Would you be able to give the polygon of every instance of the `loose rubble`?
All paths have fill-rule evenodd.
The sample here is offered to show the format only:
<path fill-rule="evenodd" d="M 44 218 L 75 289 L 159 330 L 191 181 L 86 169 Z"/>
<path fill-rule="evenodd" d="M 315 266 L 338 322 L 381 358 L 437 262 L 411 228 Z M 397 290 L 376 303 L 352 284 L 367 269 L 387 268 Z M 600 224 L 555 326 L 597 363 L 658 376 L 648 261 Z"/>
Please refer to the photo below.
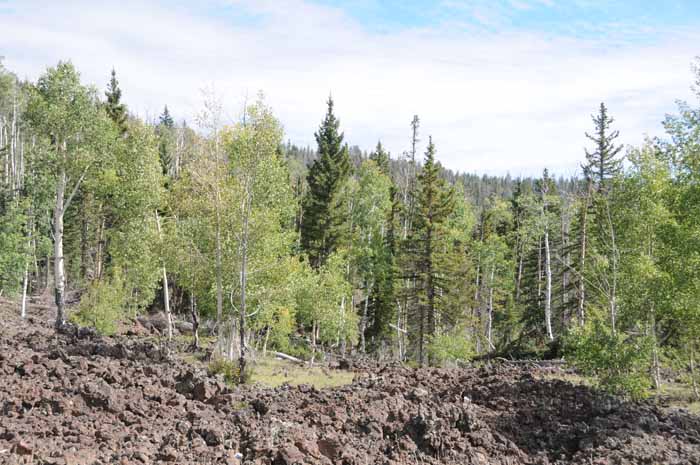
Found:
<path fill-rule="evenodd" d="M 247 386 L 233 389 L 204 371 L 167 354 L 158 344 L 138 336 L 103 338 L 86 329 L 56 336 L 48 321 L 22 320 L 0 307 L 0 464 L 90 465 L 95 464 L 337 464 L 354 465 L 377 464 L 582 464 L 700 464 L 700 417 L 680 411 L 668 413 L 650 404 L 626 403 L 583 386 L 535 377 L 531 368 L 495 367 L 452 370 L 387 367 L 358 372 L 352 385 L 322 391 L 309 386 L 266 388 Z"/>

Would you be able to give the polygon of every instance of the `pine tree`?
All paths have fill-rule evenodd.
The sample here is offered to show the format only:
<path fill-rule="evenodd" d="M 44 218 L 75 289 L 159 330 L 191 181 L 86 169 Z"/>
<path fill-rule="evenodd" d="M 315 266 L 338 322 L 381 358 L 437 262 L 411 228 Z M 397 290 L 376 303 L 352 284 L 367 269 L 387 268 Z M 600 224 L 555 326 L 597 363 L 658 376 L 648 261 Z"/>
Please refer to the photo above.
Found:
<path fill-rule="evenodd" d="M 387 339 L 390 333 L 390 325 L 396 314 L 396 305 L 395 301 L 396 295 L 394 284 L 397 272 L 396 257 L 397 251 L 396 234 L 399 218 L 398 214 L 400 209 L 398 190 L 390 174 L 390 157 L 379 140 L 374 151 L 368 157 L 377 164 L 382 173 L 389 177 L 391 181 L 389 192 L 390 209 L 388 211 L 384 227 L 386 231 L 383 238 L 383 247 L 380 254 L 376 258 L 377 278 L 374 282 L 372 293 L 372 297 L 369 302 L 370 322 L 367 331 L 368 338 L 378 343 Z"/>
<path fill-rule="evenodd" d="M 317 268 L 324 264 L 329 255 L 342 244 L 347 233 L 345 225 L 347 212 L 344 208 L 340 194 L 350 175 L 350 161 L 347 146 L 343 144 L 344 135 L 339 130 L 339 121 L 333 113 L 334 102 L 330 96 L 327 102 L 327 113 L 315 137 L 318 145 L 318 159 L 313 162 L 307 176 L 308 189 L 303 200 L 303 220 L 301 226 L 301 247 L 308 253 L 312 265 Z"/>
<path fill-rule="evenodd" d="M 165 104 L 163 113 L 160 115 L 159 120 L 159 124 L 171 130 L 174 126 L 174 121 L 170 113 L 167 104 L 166 106 Z"/>
<path fill-rule="evenodd" d="M 441 254 L 445 249 L 444 244 L 445 234 L 444 225 L 454 209 L 454 191 L 440 176 L 440 165 L 435 162 L 435 147 L 430 137 L 423 168 L 418 178 L 418 188 L 416 202 L 415 229 L 409 240 L 409 248 L 412 259 L 413 272 L 417 278 L 415 300 L 409 321 L 413 338 L 417 346 L 418 359 L 421 365 L 426 364 L 426 345 L 431 337 L 436 334 L 442 297 L 448 292 L 447 280 L 448 276 Z"/>
<path fill-rule="evenodd" d="M 127 108 L 121 101 L 122 90 L 119 87 L 119 83 L 116 77 L 116 72 L 112 68 L 110 81 L 108 85 L 108 89 L 105 93 L 107 100 L 105 107 L 108 115 L 115 122 L 121 134 L 125 134 L 127 130 Z"/>
<path fill-rule="evenodd" d="M 595 127 L 595 134 L 593 135 L 586 133 L 586 137 L 595 143 L 595 151 L 589 152 L 586 148 L 585 153 L 587 162 L 582 167 L 585 173 L 593 177 L 597 185 L 597 190 L 599 193 L 607 190 L 610 179 L 621 170 L 621 160 L 616 158 L 622 149 L 622 145 L 616 145 L 615 142 L 619 135 L 619 130 L 609 131 L 614 119 L 608 116 L 608 111 L 604 103 L 601 102 L 598 115 L 592 117 Z"/>
<path fill-rule="evenodd" d="M 173 150 L 173 135 L 174 121 L 166 104 L 163 111 L 163 112 L 159 117 L 158 133 L 159 137 L 159 142 L 158 147 L 160 160 L 163 174 L 166 176 L 170 175 L 173 163 L 173 158 L 172 154 Z"/>
<path fill-rule="evenodd" d="M 390 158 L 389 154 L 385 150 L 380 141 L 378 141 L 375 150 L 370 154 L 369 158 L 375 162 L 382 172 L 387 175 L 390 175 Z"/>

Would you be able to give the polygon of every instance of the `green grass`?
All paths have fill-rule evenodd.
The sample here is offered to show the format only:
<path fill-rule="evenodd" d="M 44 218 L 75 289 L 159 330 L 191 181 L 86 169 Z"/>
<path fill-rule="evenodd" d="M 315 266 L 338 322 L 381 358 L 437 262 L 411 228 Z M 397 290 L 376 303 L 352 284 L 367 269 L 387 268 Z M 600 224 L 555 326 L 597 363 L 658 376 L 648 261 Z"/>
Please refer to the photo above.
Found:
<path fill-rule="evenodd" d="M 700 415 L 700 401 L 697 401 L 694 396 L 692 386 L 684 383 L 668 382 L 662 384 L 658 394 L 653 394 L 652 398 L 655 396 L 666 401 L 670 408 L 682 408 L 687 410 L 696 415 Z"/>
<path fill-rule="evenodd" d="M 286 383 L 296 386 L 302 384 L 311 385 L 318 389 L 337 387 L 352 383 L 354 376 L 352 372 L 340 370 L 329 370 L 317 366 L 311 367 L 307 365 L 303 366 L 280 360 L 269 358 L 257 360 L 253 367 L 251 382 L 260 384 L 269 387 L 276 387 Z"/>
<path fill-rule="evenodd" d="M 654 390 L 650 390 L 650 399 L 652 402 L 657 401 L 668 408 L 675 409 L 685 409 L 696 415 L 700 415 L 700 401 L 695 400 L 693 393 L 692 386 L 684 383 L 670 382 L 663 382 L 658 392 Z M 542 379 L 557 379 L 569 382 L 576 385 L 594 386 L 594 382 L 590 379 L 584 376 L 573 373 L 569 373 L 557 371 L 553 371 L 542 375 Z"/>
<path fill-rule="evenodd" d="M 556 370 L 554 371 L 544 373 L 546 374 L 541 375 L 543 379 L 555 379 L 565 381 L 575 385 L 584 385 L 589 386 L 593 385 L 592 381 L 584 376 L 575 373 L 565 372 Z"/>

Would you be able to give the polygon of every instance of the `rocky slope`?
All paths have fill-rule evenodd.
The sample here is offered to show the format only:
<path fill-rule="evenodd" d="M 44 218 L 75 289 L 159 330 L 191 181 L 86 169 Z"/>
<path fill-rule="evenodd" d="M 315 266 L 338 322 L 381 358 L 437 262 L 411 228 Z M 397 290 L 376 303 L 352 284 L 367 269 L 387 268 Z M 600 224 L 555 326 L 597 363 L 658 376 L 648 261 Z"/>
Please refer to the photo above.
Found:
<path fill-rule="evenodd" d="M 271 388 L 248 387 L 229 389 L 219 380 L 175 358 L 165 356 L 157 345 L 139 337 L 101 338 L 86 330 L 56 336 L 44 316 L 21 322 L 8 308 L 0 310 L 0 464 L 142 464 L 165 463 L 188 464 L 415 464 L 700 464 L 700 418 L 683 412 L 666 413 L 651 405 L 626 403 L 562 381 L 537 379 L 529 369 L 501 367 L 456 370 L 385 368 L 358 373 L 352 386 L 320 391 L 308 386 Z"/>

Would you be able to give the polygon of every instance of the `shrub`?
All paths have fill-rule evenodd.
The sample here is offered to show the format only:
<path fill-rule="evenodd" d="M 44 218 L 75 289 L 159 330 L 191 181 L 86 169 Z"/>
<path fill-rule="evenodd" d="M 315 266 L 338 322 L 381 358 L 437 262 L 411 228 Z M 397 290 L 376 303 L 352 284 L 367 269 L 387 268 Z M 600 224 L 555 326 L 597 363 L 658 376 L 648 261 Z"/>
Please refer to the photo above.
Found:
<path fill-rule="evenodd" d="M 566 337 L 564 351 L 567 358 L 576 368 L 584 374 L 595 378 L 601 388 L 612 393 L 629 397 L 635 400 L 641 399 L 647 396 L 651 381 L 649 370 L 649 363 L 653 342 L 650 337 L 640 336 L 630 336 L 618 331 L 615 335 L 606 325 L 599 321 L 595 321 L 585 327 L 573 331 Z"/>
<path fill-rule="evenodd" d="M 443 365 L 447 363 L 452 363 L 469 360 L 474 354 L 473 344 L 471 342 L 462 331 L 454 331 L 449 333 L 433 336 L 429 342 L 427 348 L 428 357 L 432 364 L 437 365 Z"/>
<path fill-rule="evenodd" d="M 114 334 L 118 324 L 124 313 L 123 306 L 126 298 L 122 279 L 119 275 L 115 275 L 109 280 L 95 282 L 90 285 L 87 291 L 82 297 L 79 304 L 77 312 L 71 315 L 70 319 L 75 323 L 82 326 L 92 326 L 100 333 L 106 335 Z"/>
<path fill-rule="evenodd" d="M 241 380 L 243 383 L 247 383 L 252 379 L 253 369 L 249 360 L 246 366 L 242 381 L 240 378 L 240 372 L 238 362 L 221 357 L 216 357 L 211 360 L 208 367 L 208 372 L 211 377 L 219 374 L 223 375 L 224 381 L 228 384 L 238 384 Z"/>

